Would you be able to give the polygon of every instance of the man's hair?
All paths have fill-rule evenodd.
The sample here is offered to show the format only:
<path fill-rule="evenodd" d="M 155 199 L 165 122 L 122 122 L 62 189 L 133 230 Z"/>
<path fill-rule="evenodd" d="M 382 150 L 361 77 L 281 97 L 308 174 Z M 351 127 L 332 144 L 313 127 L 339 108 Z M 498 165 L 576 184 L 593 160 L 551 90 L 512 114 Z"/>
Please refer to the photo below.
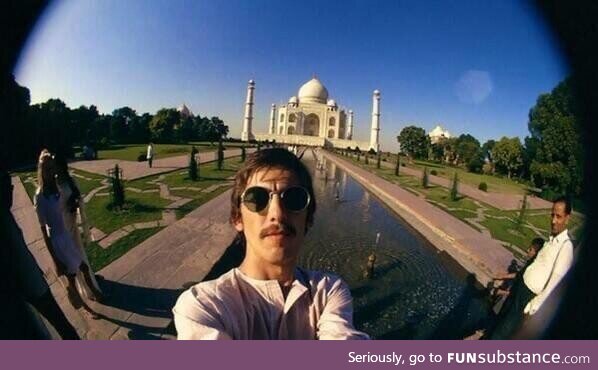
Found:
<path fill-rule="evenodd" d="M 539 237 L 538 238 L 534 238 L 531 243 L 532 248 L 533 246 L 538 252 L 543 247 L 545 240 Z"/>
<path fill-rule="evenodd" d="M 280 148 L 271 148 L 258 151 L 248 155 L 246 161 L 236 174 L 231 199 L 231 207 L 230 222 L 234 224 L 241 218 L 240 205 L 240 199 L 241 195 L 245 190 L 250 177 L 255 173 L 264 169 L 277 169 L 286 170 L 294 174 L 297 178 L 300 185 L 307 189 L 311 200 L 307 210 L 307 227 L 312 226 L 316 206 L 316 202 L 313 188 L 311 175 L 305 166 L 296 156 L 286 149 Z"/>
<path fill-rule="evenodd" d="M 567 215 L 571 214 L 572 210 L 571 198 L 564 196 L 560 196 L 554 200 L 553 203 L 553 204 L 560 203 L 564 203 L 565 205 L 565 212 Z"/>

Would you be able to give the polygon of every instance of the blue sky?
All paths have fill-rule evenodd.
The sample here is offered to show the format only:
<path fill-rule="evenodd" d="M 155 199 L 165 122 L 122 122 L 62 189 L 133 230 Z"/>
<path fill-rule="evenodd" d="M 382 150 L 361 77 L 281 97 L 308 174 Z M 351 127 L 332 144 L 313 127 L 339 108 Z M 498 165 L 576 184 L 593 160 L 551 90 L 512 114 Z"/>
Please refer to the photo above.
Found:
<path fill-rule="evenodd" d="M 70 107 L 95 104 L 101 112 L 108 113 L 118 107 L 130 106 L 139 113 L 154 112 L 163 107 L 175 107 L 185 102 L 195 114 L 220 116 L 230 128 L 231 136 L 240 137 L 247 80 L 256 79 L 254 132 L 266 132 L 271 104 L 285 102 L 315 73 L 340 105 L 355 112 L 355 139 L 369 140 L 372 92 L 376 88 L 382 91 L 381 141 L 383 150 L 397 150 L 396 136 L 403 127 L 414 124 L 429 130 L 439 123 L 454 134 L 470 133 L 481 141 L 504 136 L 527 136 L 527 114 L 540 93 L 548 92 L 568 74 L 568 67 L 562 59 L 547 27 L 531 5 L 523 1 L 401 1 L 397 0 L 361 1 L 307 1 L 241 0 L 179 1 L 104 0 L 100 1 L 58 1 L 51 4 L 31 35 L 15 70 L 17 81 L 31 90 L 32 102 L 37 103 L 52 97 L 62 98 Z"/>

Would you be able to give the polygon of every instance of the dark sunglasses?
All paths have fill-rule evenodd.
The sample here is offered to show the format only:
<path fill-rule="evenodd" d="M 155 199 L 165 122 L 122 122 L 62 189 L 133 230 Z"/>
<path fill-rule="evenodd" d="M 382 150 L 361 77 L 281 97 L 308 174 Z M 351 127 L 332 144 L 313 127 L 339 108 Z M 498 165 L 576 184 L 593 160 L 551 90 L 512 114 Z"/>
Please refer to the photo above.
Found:
<path fill-rule="evenodd" d="M 280 200 L 283 206 L 287 211 L 294 212 L 300 212 L 307 208 L 311 200 L 309 193 L 305 188 L 298 186 L 289 187 L 281 192 L 275 192 L 263 187 L 256 186 L 248 188 L 244 191 L 240 198 L 241 202 L 252 212 L 260 212 L 267 208 L 273 194 L 278 193 L 280 196 Z"/>

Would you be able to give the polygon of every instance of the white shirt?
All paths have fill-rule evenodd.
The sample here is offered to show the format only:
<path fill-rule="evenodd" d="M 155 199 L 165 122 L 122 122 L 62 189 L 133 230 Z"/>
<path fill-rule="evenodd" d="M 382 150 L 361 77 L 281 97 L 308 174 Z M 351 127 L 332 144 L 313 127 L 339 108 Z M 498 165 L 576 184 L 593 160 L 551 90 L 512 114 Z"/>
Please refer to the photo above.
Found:
<path fill-rule="evenodd" d="M 569 270 L 573 262 L 573 245 L 569 237 L 567 228 L 556 236 L 551 236 L 539 252 L 535 260 L 526 270 L 523 276 L 524 282 L 529 289 L 537 295 L 533 298 L 524 309 L 524 313 L 532 315 L 540 308 L 542 304 Z"/>
<path fill-rule="evenodd" d="M 146 156 L 148 159 L 153 157 L 153 147 L 152 145 L 148 145 L 147 150 L 147 156 Z"/>
<path fill-rule="evenodd" d="M 215 280 L 199 283 L 181 294 L 173 310 L 178 339 L 369 339 L 367 334 L 355 330 L 352 324 L 352 300 L 348 286 L 339 277 L 326 273 L 296 269 L 293 283 L 286 299 L 277 280 L 256 280 L 242 273 L 237 267 Z"/>

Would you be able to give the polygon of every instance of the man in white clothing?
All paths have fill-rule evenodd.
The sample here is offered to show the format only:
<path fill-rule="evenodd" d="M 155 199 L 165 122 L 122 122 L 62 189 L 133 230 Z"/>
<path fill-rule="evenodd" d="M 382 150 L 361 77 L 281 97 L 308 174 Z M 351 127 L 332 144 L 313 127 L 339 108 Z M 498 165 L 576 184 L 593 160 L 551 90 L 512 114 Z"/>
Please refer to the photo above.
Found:
<path fill-rule="evenodd" d="M 252 154 L 237 174 L 231 198 L 231 222 L 245 241 L 246 251 L 244 259 L 240 266 L 231 270 L 217 279 L 195 285 L 180 296 L 173 310 L 178 339 L 368 339 L 367 334 L 355 330 L 352 323 L 352 300 L 348 286 L 337 276 L 326 273 L 305 270 L 296 266 L 299 253 L 305 235 L 312 224 L 316 206 L 311 177 L 306 168 L 294 154 L 285 149 L 265 149 Z"/>
<path fill-rule="evenodd" d="M 149 168 L 152 168 L 154 153 L 153 143 L 150 142 L 148 146 L 147 145 L 147 150 L 146 157 L 148 162 Z"/>
<path fill-rule="evenodd" d="M 551 216 L 551 234 L 549 239 L 538 253 L 534 262 L 527 267 L 518 286 L 513 287 L 514 293 L 511 301 L 505 302 L 506 309 L 502 311 L 499 317 L 497 326 L 491 335 L 491 339 L 505 339 L 511 337 L 519 327 L 526 315 L 534 315 L 541 307 L 544 302 L 569 270 L 573 262 L 573 245 L 569 237 L 567 227 L 572 210 L 570 200 L 564 197 L 560 197 L 554 201 Z"/>

